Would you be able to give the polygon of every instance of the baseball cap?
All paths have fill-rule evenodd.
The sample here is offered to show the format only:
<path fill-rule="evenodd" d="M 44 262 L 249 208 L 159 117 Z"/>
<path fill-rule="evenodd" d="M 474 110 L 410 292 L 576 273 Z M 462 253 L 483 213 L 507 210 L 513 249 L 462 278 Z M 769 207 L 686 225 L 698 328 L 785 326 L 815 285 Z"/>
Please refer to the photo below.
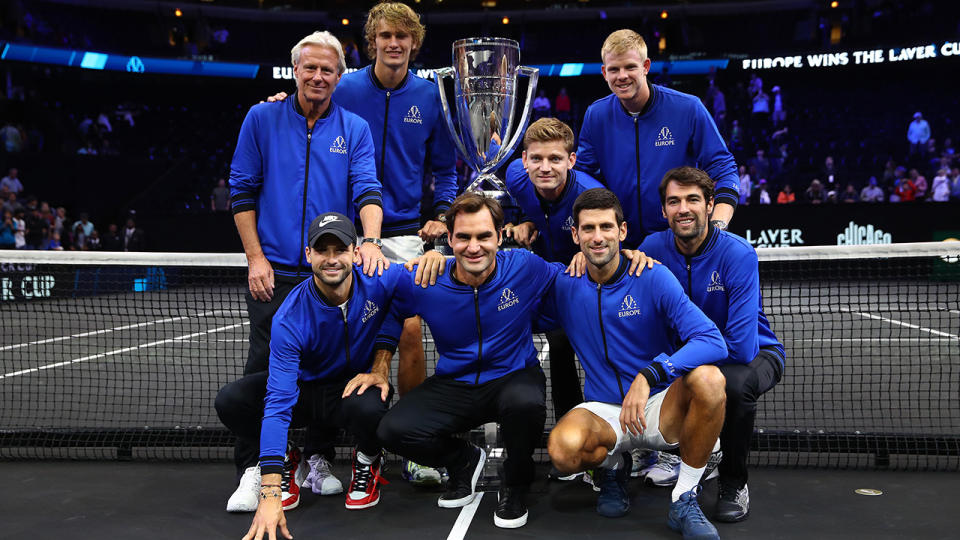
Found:
<path fill-rule="evenodd" d="M 317 216 L 312 222 L 308 230 L 308 246 L 314 246 L 321 236 L 325 234 L 332 234 L 348 246 L 355 243 L 357 237 L 355 228 L 353 224 L 345 215 L 335 212 L 329 212 Z"/>

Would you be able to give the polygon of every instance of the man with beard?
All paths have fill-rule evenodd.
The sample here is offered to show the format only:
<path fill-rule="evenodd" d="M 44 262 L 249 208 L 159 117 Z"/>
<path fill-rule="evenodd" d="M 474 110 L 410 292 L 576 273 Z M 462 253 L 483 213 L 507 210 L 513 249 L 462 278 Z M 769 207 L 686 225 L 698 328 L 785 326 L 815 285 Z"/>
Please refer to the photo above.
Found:
<path fill-rule="evenodd" d="M 719 499 L 716 515 L 717 521 L 736 522 L 747 518 L 749 507 L 747 461 L 756 413 L 758 398 L 778 383 L 783 373 L 785 355 L 783 346 L 771 329 L 762 307 L 757 254 L 746 240 L 707 224 L 713 204 L 712 199 L 714 183 L 705 172 L 691 167 L 680 167 L 668 171 L 660 183 L 659 191 L 664 215 L 671 229 L 648 236 L 640 247 L 646 254 L 659 260 L 674 274 L 691 300 L 717 325 L 724 337 L 730 355 L 717 363 L 726 380 L 726 407 L 725 422 L 720 437 L 723 454 L 719 467 Z"/>
<path fill-rule="evenodd" d="M 395 286 L 407 276 L 399 266 L 386 269 L 382 276 L 367 276 L 354 262 L 356 256 L 356 229 L 345 215 L 333 212 L 318 216 L 309 227 L 305 257 L 314 274 L 292 289 L 273 318 L 270 346 L 269 371 L 250 374 L 220 389 L 215 404 L 221 422 L 248 445 L 259 449 L 258 508 L 246 538 L 261 537 L 265 531 L 273 538 L 278 524 L 285 537 L 292 538 L 286 527 L 282 494 L 291 478 L 284 478 L 284 460 L 290 444 L 286 437 L 289 428 L 310 425 L 344 427 L 358 442 L 353 454 L 352 475 L 345 502 L 346 509 L 364 509 L 378 504 L 380 496 L 381 445 L 375 431 L 387 408 L 393 391 L 388 382 L 390 360 L 396 348 L 401 322 L 388 319 Z M 424 257 L 443 258 L 434 252 Z"/>
<path fill-rule="evenodd" d="M 566 275 L 558 277 L 542 308 L 543 316 L 556 320 L 565 330 L 585 372 L 584 402 L 565 415 L 551 431 L 547 447 L 555 468 L 567 474 L 595 468 L 595 481 L 600 485 L 597 512 L 607 518 L 626 515 L 630 505 L 626 488 L 631 464 L 630 451 L 637 448 L 663 450 L 680 448 L 682 459 L 680 478 L 673 493 L 667 524 L 688 539 L 718 539 L 716 529 L 706 520 L 697 502 L 699 482 L 722 428 L 724 408 L 723 375 L 712 363 L 726 357 L 726 348 L 717 327 L 686 297 L 675 277 L 659 264 L 635 277 L 627 275 L 626 262 L 619 254 L 619 245 L 627 236 L 627 226 L 617 197 L 607 189 L 590 189 L 579 196 L 573 207 L 573 236 L 587 260 L 587 273 L 579 278 Z"/>

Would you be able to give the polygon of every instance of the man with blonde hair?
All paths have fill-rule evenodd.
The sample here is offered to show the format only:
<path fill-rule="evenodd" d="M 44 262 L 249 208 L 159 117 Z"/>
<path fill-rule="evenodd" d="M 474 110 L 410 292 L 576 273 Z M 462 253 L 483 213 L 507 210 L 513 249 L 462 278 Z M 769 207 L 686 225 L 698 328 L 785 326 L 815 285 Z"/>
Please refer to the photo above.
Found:
<path fill-rule="evenodd" d="M 732 218 L 738 199 L 739 182 L 736 164 L 705 107 L 697 97 L 650 83 L 647 78 L 651 64 L 644 39 L 633 30 L 623 29 L 609 35 L 601 48 L 602 72 L 612 94 L 595 102 L 587 109 L 580 133 L 577 168 L 598 177 L 622 201 L 629 229 L 626 246 L 635 249 L 647 234 L 666 229 L 667 224 L 660 211 L 658 184 L 666 171 L 677 166 L 694 165 L 706 171 L 717 184 L 712 222 L 724 229 Z"/>
<path fill-rule="evenodd" d="M 357 207 L 364 231 L 357 254 L 368 277 L 388 266 L 379 246 L 382 211 L 381 184 L 377 178 L 372 139 L 368 125 L 361 118 L 332 102 L 331 97 L 346 66 L 340 42 L 329 32 L 316 32 L 300 40 L 290 51 L 298 90 L 292 100 L 253 105 L 242 124 L 231 166 L 229 181 L 233 214 L 249 264 L 247 305 L 250 322 L 250 345 L 244 376 L 267 371 L 272 318 L 292 289 L 313 273 L 303 250 L 311 217 L 333 210 L 353 219 Z M 227 503 L 227 511 L 255 511 L 259 495 L 260 477 L 257 465 L 258 448 L 238 441 L 234 457 L 240 484 Z M 299 503 L 299 487 L 304 472 L 297 448 L 289 446 L 283 468 L 282 507 L 291 509 Z M 306 455 L 333 451 L 313 430 L 307 430 Z M 329 487 L 334 492 L 343 491 L 340 485 Z"/>

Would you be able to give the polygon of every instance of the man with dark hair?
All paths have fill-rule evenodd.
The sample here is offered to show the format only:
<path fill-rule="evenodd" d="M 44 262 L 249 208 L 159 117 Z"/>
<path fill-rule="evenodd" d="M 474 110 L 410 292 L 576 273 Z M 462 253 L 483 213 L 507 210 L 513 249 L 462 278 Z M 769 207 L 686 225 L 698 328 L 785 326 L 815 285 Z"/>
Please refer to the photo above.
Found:
<path fill-rule="evenodd" d="M 711 116 L 698 98 L 658 85 L 649 83 L 647 79 L 651 64 L 644 39 L 633 30 L 623 29 L 610 34 L 601 48 L 602 72 L 612 94 L 591 104 L 586 112 L 580 134 L 577 169 L 593 174 L 616 194 L 624 206 L 629 227 L 626 247 L 635 248 L 648 233 L 666 229 L 667 225 L 660 214 L 655 185 L 667 169 L 682 165 L 699 165 L 717 180 L 716 209 L 712 218 L 724 229 L 732 218 L 739 196 L 739 181 L 736 164 L 719 133 Z"/>
<path fill-rule="evenodd" d="M 357 208 L 365 233 L 356 252 L 368 276 L 389 266 L 380 249 L 380 228 L 383 215 L 380 183 L 376 176 L 372 137 L 365 121 L 332 102 L 331 97 L 346 66 L 340 42 L 329 32 L 316 32 L 301 39 L 290 51 L 298 91 L 293 98 L 281 103 L 263 103 L 250 108 L 240 131 L 230 170 L 231 207 L 248 262 L 248 294 L 246 299 L 250 323 L 250 345 L 244 373 L 248 375 L 267 370 L 272 317 L 294 286 L 311 274 L 304 251 L 309 216 L 335 210 L 353 220 Z M 256 452 L 239 440 L 234 461 L 242 475 L 252 478 L 237 484 L 250 486 L 256 470 Z M 228 502 L 227 511 L 250 511 L 256 504 L 256 491 L 238 488 Z M 299 485 L 305 478 L 285 483 L 284 500 L 287 507 L 299 499 Z M 291 452 L 285 471 L 287 476 L 303 477 L 304 468 L 299 463 L 298 452 Z M 307 437 L 315 442 L 331 439 L 308 428 Z M 332 444 L 321 452 L 328 459 L 335 457 Z M 342 491 L 338 481 L 332 481 L 331 493 Z"/>
<path fill-rule="evenodd" d="M 512 237 L 522 246 L 531 248 L 538 255 L 550 262 L 569 263 L 579 249 L 570 236 L 573 203 L 579 195 L 589 189 L 603 186 L 586 173 L 573 170 L 576 160 L 574 135 L 569 126 L 555 118 L 543 118 L 531 124 L 524 133 L 522 158 L 508 165 L 505 181 L 508 189 L 516 200 L 523 214 L 517 225 L 507 223 L 504 236 Z M 550 352 L 549 359 L 550 387 L 556 421 L 583 400 L 573 351 L 562 329 L 557 329 L 546 334 Z M 558 479 L 566 480 L 574 477 L 557 474 L 553 469 L 549 476 Z"/>
<path fill-rule="evenodd" d="M 674 490 L 667 524 L 688 539 L 718 538 L 716 530 L 704 517 L 697 501 L 699 482 L 723 424 L 723 377 L 715 366 L 707 365 L 724 357 L 727 351 L 717 327 L 685 296 L 677 280 L 659 264 L 635 278 L 626 274 L 626 261 L 619 254 L 619 245 L 627 236 L 627 226 L 617 197 L 607 189 L 590 189 L 579 196 L 574 206 L 573 236 L 587 260 L 587 273 L 582 277 L 559 276 L 541 311 L 564 327 L 585 371 L 584 402 L 565 415 L 551 432 L 547 447 L 555 468 L 568 473 L 595 468 L 595 480 L 601 488 L 596 511 L 606 517 L 621 517 L 630 510 L 626 488 L 631 462 L 630 451 L 637 448 L 680 449 L 683 461 L 680 480 Z"/>
<path fill-rule="evenodd" d="M 719 328 L 727 345 L 728 355 L 717 363 L 726 380 L 726 416 L 720 439 L 723 456 L 718 468 L 720 501 L 717 506 L 716 519 L 725 522 L 741 521 L 747 517 L 749 510 L 747 461 L 759 397 L 776 385 L 782 377 L 785 354 L 763 311 L 756 252 L 744 239 L 708 224 L 714 183 L 706 173 L 693 167 L 680 167 L 668 171 L 662 180 L 659 188 L 663 212 L 670 226 L 669 230 L 649 235 L 640 247 L 646 254 L 661 261 L 681 283 L 686 294 Z"/>

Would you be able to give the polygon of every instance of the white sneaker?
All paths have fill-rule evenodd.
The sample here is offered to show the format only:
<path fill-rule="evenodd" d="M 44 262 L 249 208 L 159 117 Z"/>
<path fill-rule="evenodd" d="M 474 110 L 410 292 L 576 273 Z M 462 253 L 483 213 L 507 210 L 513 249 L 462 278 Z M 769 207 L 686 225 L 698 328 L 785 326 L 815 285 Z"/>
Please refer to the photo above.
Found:
<path fill-rule="evenodd" d="M 645 479 L 645 483 L 661 487 L 669 487 L 675 485 L 678 479 L 681 461 L 680 456 L 666 452 L 658 452 L 658 461 L 640 473 Z"/>
<path fill-rule="evenodd" d="M 259 493 L 261 482 L 261 478 L 259 465 L 255 465 L 246 469 L 240 480 L 238 487 L 229 499 L 226 508 L 227 512 L 252 512 L 256 511 L 259 501 Z"/>
<path fill-rule="evenodd" d="M 404 457 L 402 466 L 401 475 L 403 479 L 418 487 L 437 486 L 441 484 L 442 480 L 441 473 L 436 469 L 420 465 Z"/>
<path fill-rule="evenodd" d="M 718 477 L 719 473 L 718 466 L 722 460 L 723 454 L 722 450 L 711 453 L 706 466 L 704 477 L 701 482 L 702 483 Z"/>
<path fill-rule="evenodd" d="M 641 477 L 645 470 L 657 462 L 658 451 L 641 448 L 631 450 L 632 466 L 630 476 L 632 478 Z"/>
<path fill-rule="evenodd" d="M 309 470 L 305 479 L 301 482 L 301 486 L 305 488 L 309 487 L 315 494 L 322 495 L 331 495 L 338 494 L 343 492 L 343 486 L 340 480 L 335 477 L 331 470 L 331 464 L 325 457 L 318 454 L 314 454 L 308 458 L 307 462 L 308 466 L 302 469 Z"/>

